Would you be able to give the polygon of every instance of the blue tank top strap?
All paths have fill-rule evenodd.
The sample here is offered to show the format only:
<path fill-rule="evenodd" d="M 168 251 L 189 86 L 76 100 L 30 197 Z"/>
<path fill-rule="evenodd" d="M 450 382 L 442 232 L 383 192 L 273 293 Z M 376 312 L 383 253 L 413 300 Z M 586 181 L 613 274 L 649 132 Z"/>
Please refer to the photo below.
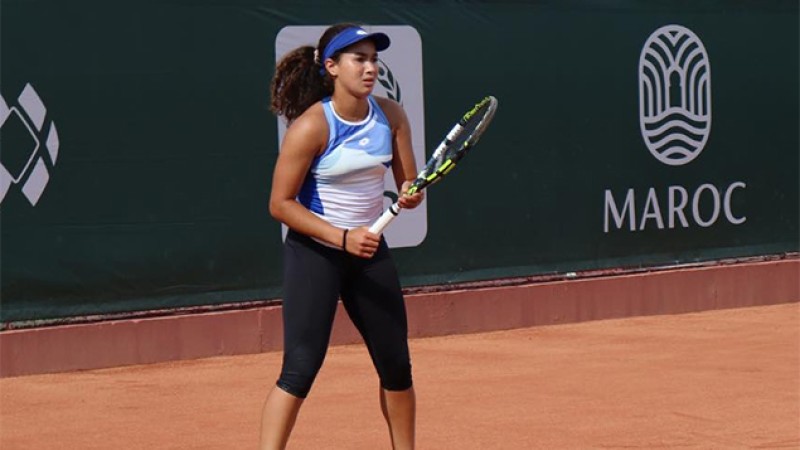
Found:
<path fill-rule="evenodd" d="M 372 109 L 378 117 L 378 121 L 390 127 L 389 121 L 382 109 L 379 105 L 376 99 L 371 95 L 367 98 L 372 106 Z"/>
<path fill-rule="evenodd" d="M 318 158 L 327 154 L 335 147 L 333 144 L 336 140 L 338 130 L 336 117 L 332 109 L 330 95 L 321 100 L 326 120 L 328 124 L 329 134 L 326 149 Z"/>

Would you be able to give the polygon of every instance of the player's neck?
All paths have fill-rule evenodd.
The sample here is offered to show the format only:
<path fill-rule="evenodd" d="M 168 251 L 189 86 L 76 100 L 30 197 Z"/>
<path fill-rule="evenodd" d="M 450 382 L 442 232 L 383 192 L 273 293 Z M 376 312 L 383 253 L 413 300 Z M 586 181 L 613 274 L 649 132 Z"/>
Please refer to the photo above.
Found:
<path fill-rule="evenodd" d="M 366 117 L 369 112 L 369 105 L 366 98 L 359 98 L 347 95 L 341 95 L 337 96 L 335 92 L 331 99 L 331 102 L 335 112 L 341 118 L 347 121 L 358 122 L 366 118 Z"/>

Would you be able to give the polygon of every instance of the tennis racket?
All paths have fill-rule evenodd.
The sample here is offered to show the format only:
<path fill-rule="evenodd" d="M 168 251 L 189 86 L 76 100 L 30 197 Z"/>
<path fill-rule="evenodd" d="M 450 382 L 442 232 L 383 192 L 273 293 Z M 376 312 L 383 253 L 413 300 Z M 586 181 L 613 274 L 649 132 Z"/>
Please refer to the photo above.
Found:
<path fill-rule="evenodd" d="M 425 166 L 406 192 L 411 195 L 439 181 L 453 169 L 456 165 L 478 141 L 490 123 L 496 111 L 498 104 L 497 98 L 488 95 L 466 113 L 450 131 L 432 154 Z M 401 209 L 398 202 L 394 202 L 368 230 L 373 233 L 380 234 L 399 213 Z"/>

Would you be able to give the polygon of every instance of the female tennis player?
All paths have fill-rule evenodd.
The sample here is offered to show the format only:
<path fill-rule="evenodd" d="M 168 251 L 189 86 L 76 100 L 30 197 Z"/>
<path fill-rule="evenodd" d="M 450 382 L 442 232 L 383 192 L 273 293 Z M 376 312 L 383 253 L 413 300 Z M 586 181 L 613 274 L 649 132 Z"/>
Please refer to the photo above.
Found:
<path fill-rule="evenodd" d="M 412 384 L 405 306 L 396 269 L 385 240 L 367 229 L 382 214 L 385 170 L 391 166 L 401 197 L 401 208 L 415 208 L 422 200 L 422 193 L 405 194 L 417 171 L 411 144 L 409 122 L 402 107 L 393 100 L 371 96 L 378 76 L 377 53 L 389 47 L 391 39 L 384 33 L 370 33 L 354 24 L 338 24 L 325 30 L 316 48 L 307 45 L 291 51 L 278 63 L 271 87 L 273 113 L 284 117 L 289 124 L 274 171 L 269 213 L 289 228 L 284 247 L 284 353 L 281 375 L 265 401 L 262 419 L 261 449 L 284 449 L 298 413 L 323 362 L 327 349 L 338 298 L 363 338 L 380 380 L 379 398 L 394 450 L 414 448 L 415 422 L 415 395 Z"/>

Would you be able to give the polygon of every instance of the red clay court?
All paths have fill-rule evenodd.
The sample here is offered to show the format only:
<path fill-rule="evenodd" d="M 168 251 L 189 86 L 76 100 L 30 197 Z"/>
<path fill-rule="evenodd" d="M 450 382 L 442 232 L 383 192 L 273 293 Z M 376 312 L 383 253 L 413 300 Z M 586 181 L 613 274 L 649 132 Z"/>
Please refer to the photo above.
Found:
<path fill-rule="evenodd" d="M 791 304 L 589 322 L 466 335 L 411 340 L 418 402 L 418 449 L 641 448 L 800 448 L 800 304 Z M 0 379 L 0 445 L 4 450 L 50 448 L 79 449 L 244 449 L 257 447 L 260 411 L 266 392 L 278 375 L 281 353 L 256 354 L 78 372 Z M 301 413 L 289 449 L 373 449 L 390 448 L 377 400 L 377 382 L 363 345 L 332 347 L 319 378 Z"/>

